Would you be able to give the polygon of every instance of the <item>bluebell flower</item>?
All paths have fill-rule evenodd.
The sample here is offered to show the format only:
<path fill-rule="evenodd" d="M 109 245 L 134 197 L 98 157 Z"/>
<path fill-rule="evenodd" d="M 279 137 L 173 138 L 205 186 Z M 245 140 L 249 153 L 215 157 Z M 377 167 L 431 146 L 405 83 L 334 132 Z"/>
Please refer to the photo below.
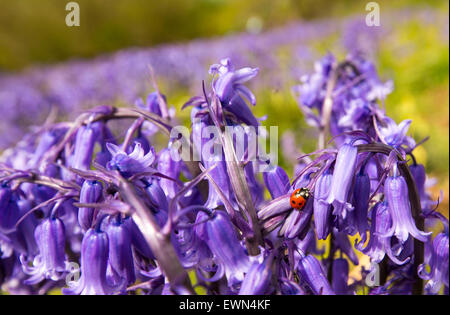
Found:
<path fill-rule="evenodd" d="M 49 279 L 55 281 L 60 280 L 64 275 L 67 270 L 67 258 L 65 252 L 65 240 L 66 242 L 64 222 L 57 218 L 49 218 L 41 222 L 36 228 L 34 233 L 36 242 L 39 249 L 39 253 L 34 258 L 30 267 L 22 257 L 23 272 L 32 276 L 24 282 L 27 284 L 35 284 L 45 279 Z"/>
<path fill-rule="evenodd" d="M 0 261 L 1 263 L 3 259 L 8 258 L 12 256 L 14 252 L 14 248 L 12 242 L 9 237 L 0 233 Z"/>
<path fill-rule="evenodd" d="M 74 145 L 74 151 L 72 156 L 70 160 L 70 164 L 73 168 L 77 169 L 86 170 L 90 169 L 95 144 L 98 135 L 95 128 L 90 125 L 86 126 L 82 126 L 78 129 Z"/>
<path fill-rule="evenodd" d="M 68 295 L 106 295 L 118 292 L 123 286 L 123 282 L 115 286 L 107 281 L 107 272 L 109 252 L 109 242 L 107 234 L 97 229 L 89 229 L 85 234 L 82 241 L 81 258 L 81 277 L 76 283 L 69 283 L 70 288 L 63 288 L 62 293 Z"/>
<path fill-rule="evenodd" d="M 283 236 L 288 239 L 291 239 L 296 237 L 302 233 L 306 231 L 309 226 L 313 212 L 313 204 L 310 199 L 301 211 L 296 210 L 292 210 L 289 214 L 285 220 L 278 233 L 279 237 Z"/>
<path fill-rule="evenodd" d="M 392 146 L 396 148 L 401 148 L 399 147 L 405 146 L 408 148 L 413 148 L 415 145 L 415 141 L 411 137 L 407 136 L 408 129 L 412 121 L 410 120 L 405 120 L 401 122 L 401 123 L 397 125 L 394 120 L 386 116 L 383 119 L 382 124 L 378 126 L 380 134 L 382 138 L 385 143 Z"/>
<path fill-rule="evenodd" d="M 330 232 L 331 222 L 331 205 L 326 201 L 328 197 L 331 190 L 332 174 L 325 173 L 317 179 L 315 186 L 314 193 L 314 202 L 313 206 L 314 210 L 314 220 L 317 236 L 317 238 L 325 240 Z"/>
<path fill-rule="evenodd" d="M 135 282 L 136 280 L 132 250 L 131 234 L 126 224 L 119 217 L 110 219 L 106 227 L 106 234 L 108 235 L 109 243 L 109 263 L 113 271 L 115 283 L 121 283 L 125 278 L 125 284 L 129 285 Z"/>
<path fill-rule="evenodd" d="M 160 210 L 167 212 L 169 208 L 168 201 L 165 193 L 161 187 L 158 180 L 154 179 L 147 183 L 145 190 L 147 193 L 150 200 L 152 206 L 157 209 Z"/>
<path fill-rule="evenodd" d="M 395 252 L 393 251 L 391 243 L 391 237 L 388 233 L 392 226 L 392 220 L 386 202 L 379 202 L 373 207 L 371 215 L 371 220 L 370 237 L 366 247 L 363 247 L 364 243 L 360 243 L 356 244 L 356 247 L 365 254 L 369 256 L 373 262 L 380 263 L 384 258 L 386 254 L 395 264 L 400 265 L 406 263 L 410 259 L 401 260 Z"/>
<path fill-rule="evenodd" d="M 283 168 L 279 166 L 275 166 L 268 171 L 263 173 L 263 177 L 264 183 L 268 190 L 271 195 L 272 199 L 277 198 L 285 194 L 287 194 L 290 188 L 290 180 L 288 176 Z"/>
<path fill-rule="evenodd" d="M 157 115 L 160 116 L 162 115 L 160 106 L 159 101 L 158 92 L 153 92 L 148 94 L 144 104 L 142 99 L 140 98 L 135 101 L 135 105 L 139 108 L 148 111 Z M 162 99 L 166 102 L 166 97 L 165 95 L 161 95 Z"/>
<path fill-rule="evenodd" d="M 262 295 L 266 293 L 270 284 L 272 275 L 271 262 L 272 264 L 272 256 L 267 256 L 262 263 L 255 261 L 252 264 L 241 285 L 239 292 L 240 295 Z"/>
<path fill-rule="evenodd" d="M 427 272 L 425 268 L 425 264 L 420 265 L 418 271 L 419 276 L 423 279 L 428 281 L 425 286 L 425 291 L 430 294 L 438 294 L 444 284 L 448 289 L 449 285 L 449 237 L 448 230 L 438 234 L 434 239 L 432 245 L 431 257 L 429 261 L 430 271 L 431 272 Z"/>
<path fill-rule="evenodd" d="M 248 107 L 244 99 L 245 98 L 254 106 L 256 102 L 255 96 L 247 87 L 242 84 L 256 76 L 258 72 L 258 68 L 251 68 L 247 67 L 236 70 L 229 59 L 222 59 L 220 64 L 211 65 L 210 72 L 212 74 L 217 74 L 218 78 L 212 83 L 216 94 L 220 100 L 224 109 L 232 113 L 243 122 L 256 127 L 258 122 Z"/>
<path fill-rule="evenodd" d="M 52 128 L 51 130 L 44 132 L 42 136 L 39 138 L 39 142 L 36 148 L 31 157 L 27 162 L 27 166 L 30 168 L 35 168 L 39 166 L 38 164 L 46 152 L 53 146 L 60 141 L 66 131 L 66 128 Z"/>
<path fill-rule="evenodd" d="M 304 289 L 299 285 L 295 282 L 287 279 L 279 279 L 280 290 L 281 294 L 286 295 L 306 295 L 306 293 Z"/>
<path fill-rule="evenodd" d="M 243 281 L 245 275 L 248 271 L 251 265 L 249 258 L 246 253 L 239 240 L 234 227 L 231 222 L 227 214 L 221 211 L 216 211 L 211 219 L 206 221 L 201 229 L 196 232 L 199 237 L 205 241 L 213 254 L 217 264 L 223 269 L 230 287 L 234 287 Z M 200 218 L 205 216 L 204 212 L 199 212 Z"/>
<path fill-rule="evenodd" d="M 333 214 L 340 216 L 345 219 L 347 212 L 353 210 L 353 206 L 348 201 L 350 189 L 354 179 L 357 159 L 357 148 L 350 144 L 343 144 L 339 149 L 336 159 L 333 174 L 330 193 L 327 200 L 328 203 L 334 206 Z"/>
<path fill-rule="evenodd" d="M 367 237 L 366 231 L 369 230 L 368 220 L 368 216 L 369 200 L 371 189 L 370 184 L 370 180 L 368 175 L 364 173 L 360 173 L 356 175 L 355 180 L 353 194 L 353 202 L 354 210 L 352 214 L 354 219 L 354 223 L 355 227 L 359 234 L 363 243 L 366 241 Z"/>
<path fill-rule="evenodd" d="M 165 116 L 170 116 L 170 113 L 166 112 L 167 111 L 166 104 L 166 96 L 157 92 L 152 92 L 147 95 L 145 102 L 140 98 L 135 101 L 134 105 L 140 109 L 147 111 L 156 115 L 165 118 L 169 118 Z M 142 131 L 146 136 L 150 136 L 158 132 L 158 127 L 153 123 L 148 121 L 144 121 L 142 127 Z M 143 145 L 144 151 L 147 147 Z M 147 140 L 143 137 L 141 138 L 143 139 Z"/>
<path fill-rule="evenodd" d="M 19 220 L 20 216 L 20 211 L 17 205 L 16 199 L 13 195 L 12 191 L 9 187 L 4 184 L 0 184 L 0 232 L 8 233 L 15 229 L 15 223 Z"/>
<path fill-rule="evenodd" d="M 136 251 L 143 256 L 150 259 L 155 259 L 155 257 L 150 247 L 136 224 L 133 220 L 132 218 L 126 218 L 124 224 L 126 224 L 127 228 L 131 235 L 131 242 Z"/>
<path fill-rule="evenodd" d="M 358 265 L 359 264 L 359 260 L 349 240 L 348 236 L 345 232 L 339 231 L 336 227 L 335 229 L 334 227 L 332 232 L 334 237 L 335 242 L 335 250 L 339 250 L 342 253 L 347 255 L 347 256 L 354 265 Z"/>
<path fill-rule="evenodd" d="M 178 178 L 181 170 L 179 162 L 175 161 L 172 157 L 171 149 L 165 148 L 159 152 L 157 168 L 159 172 L 174 179 Z M 167 197 L 172 198 L 174 197 L 179 189 L 176 181 L 163 178 L 160 181 L 160 186 L 165 193 Z"/>
<path fill-rule="evenodd" d="M 144 151 L 139 143 L 136 144 L 132 153 L 128 154 L 117 146 L 111 143 L 107 143 L 106 145 L 108 149 L 112 156 L 112 159 L 107 164 L 108 169 L 113 170 L 117 170 L 125 177 L 130 177 L 135 174 L 143 172 L 152 171 L 151 166 L 155 160 L 156 155 L 152 148 L 147 154 L 144 154 Z"/>
<path fill-rule="evenodd" d="M 297 267 L 301 281 L 306 283 L 313 293 L 317 295 L 336 295 L 327 279 L 326 275 L 320 262 L 313 255 L 308 255 L 301 258 Z"/>
<path fill-rule="evenodd" d="M 346 295 L 351 293 L 349 289 L 348 282 L 349 265 L 347 260 L 342 258 L 337 258 L 332 263 L 332 287 L 334 292 L 338 295 Z"/>
<path fill-rule="evenodd" d="M 204 164 L 207 169 L 215 165 L 217 166 L 209 172 L 209 174 L 216 185 L 219 186 L 222 191 L 227 199 L 231 201 L 231 185 L 227 171 L 226 163 L 222 154 L 220 156 L 216 155 L 211 156 L 209 159 L 204 159 Z M 212 182 L 209 180 L 208 198 L 204 206 L 211 209 L 214 209 L 223 204 L 223 203 Z"/>
<path fill-rule="evenodd" d="M 322 60 L 314 62 L 314 73 L 309 76 L 304 76 L 301 78 L 302 82 L 302 85 L 298 86 L 298 91 L 300 95 L 300 103 L 305 106 L 311 108 L 315 107 L 318 108 L 322 106 L 325 95 L 324 89 L 327 81 L 329 77 L 332 65 L 336 60 L 332 54 L 328 54 L 321 59 Z"/>
<path fill-rule="evenodd" d="M 81 188 L 79 201 L 82 203 L 94 203 L 98 202 L 102 195 L 103 187 L 101 182 L 94 180 L 85 180 Z M 94 208 L 87 208 L 83 207 L 78 209 L 78 221 L 83 230 L 88 230 L 92 226 L 94 215 Z"/>
<path fill-rule="evenodd" d="M 409 233 L 415 238 L 423 242 L 427 242 L 430 233 L 426 233 L 419 230 L 417 228 L 411 213 L 411 208 L 409 200 L 407 183 L 402 176 L 388 176 L 384 185 L 387 204 L 392 220 L 392 227 L 388 234 L 394 234 L 403 244 L 408 239 Z"/>
<path fill-rule="evenodd" d="M 22 236 L 21 239 L 23 240 L 24 246 L 23 245 L 25 252 L 22 254 L 32 257 L 39 253 L 39 248 L 36 241 L 34 236 L 34 232 L 39 222 L 34 215 L 29 215 L 24 219 L 23 219 L 17 227 L 17 233 Z M 16 202 L 20 211 L 21 216 L 27 215 L 32 208 L 32 204 L 29 200 L 25 199 L 20 199 Z"/>

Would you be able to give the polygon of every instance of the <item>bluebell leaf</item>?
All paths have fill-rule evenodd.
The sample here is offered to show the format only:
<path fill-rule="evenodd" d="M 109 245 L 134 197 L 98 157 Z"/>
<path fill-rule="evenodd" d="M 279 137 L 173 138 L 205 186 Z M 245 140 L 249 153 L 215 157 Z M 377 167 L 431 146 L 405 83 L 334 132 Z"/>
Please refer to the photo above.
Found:
<path fill-rule="evenodd" d="M 307 255 L 300 260 L 297 268 L 301 281 L 305 282 L 315 295 L 335 295 L 335 293 L 331 287 L 328 281 L 325 273 L 322 266 L 319 261 L 315 257 L 311 255 Z"/>

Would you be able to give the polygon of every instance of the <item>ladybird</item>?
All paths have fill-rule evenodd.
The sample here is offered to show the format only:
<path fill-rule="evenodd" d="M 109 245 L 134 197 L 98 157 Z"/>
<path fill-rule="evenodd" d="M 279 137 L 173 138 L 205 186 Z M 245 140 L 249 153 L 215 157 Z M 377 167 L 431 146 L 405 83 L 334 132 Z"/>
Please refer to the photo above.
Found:
<path fill-rule="evenodd" d="M 291 207 L 295 209 L 300 210 L 305 206 L 306 202 L 310 196 L 310 192 L 309 189 L 305 188 L 300 188 L 295 190 L 292 194 L 290 198 L 290 203 Z"/>

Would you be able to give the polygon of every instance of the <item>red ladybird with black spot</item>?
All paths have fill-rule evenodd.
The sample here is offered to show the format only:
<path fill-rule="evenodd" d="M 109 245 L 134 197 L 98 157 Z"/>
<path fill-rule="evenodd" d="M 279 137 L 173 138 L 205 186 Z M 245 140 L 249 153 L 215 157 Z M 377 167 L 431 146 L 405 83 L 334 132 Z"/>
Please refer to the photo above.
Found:
<path fill-rule="evenodd" d="M 305 188 L 299 188 L 294 191 L 291 195 L 290 199 L 290 203 L 291 207 L 297 210 L 301 210 L 305 205 L 307 201 L 310 196 L 310 192 L 309 189 Z"/>

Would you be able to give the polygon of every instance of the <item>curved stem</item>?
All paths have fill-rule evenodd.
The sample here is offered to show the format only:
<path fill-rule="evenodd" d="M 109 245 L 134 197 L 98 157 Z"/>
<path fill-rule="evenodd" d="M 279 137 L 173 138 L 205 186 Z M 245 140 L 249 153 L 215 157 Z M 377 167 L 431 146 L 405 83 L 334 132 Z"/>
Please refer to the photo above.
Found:
<path fill-rule="evenodd" d="M 125 201 L 134 208 L 133 219 L 140 230 L 155 256 L 160 266 L 171 285 L 171 289 L 176 293 L 185 294 L 195 294 L 195 293 L 187 273 L 181 264 L 175 250 L 170 241 L 170 237 L 161 233 L 158 225 L 150 210 L 141 199 L 131 184 L 123 178 L 120 178 L 120 183 L 119 190 Z"/>

